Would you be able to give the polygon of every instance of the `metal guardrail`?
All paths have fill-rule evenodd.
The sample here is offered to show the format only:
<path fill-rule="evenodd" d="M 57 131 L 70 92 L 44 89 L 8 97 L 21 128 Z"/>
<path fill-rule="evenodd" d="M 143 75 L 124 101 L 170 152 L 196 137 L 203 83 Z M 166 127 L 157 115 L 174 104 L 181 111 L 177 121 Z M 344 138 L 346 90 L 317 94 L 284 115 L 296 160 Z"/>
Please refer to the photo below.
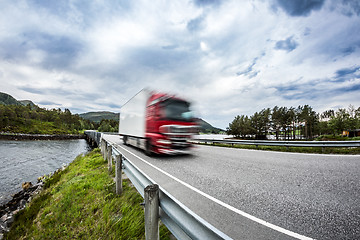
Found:
<path fill-rule="evenodd" d="M 213 226 L 195 213 L 175 198 L 159 185 L 159 217 L 164 224 L 177 239 L 231 239 L 231 238 Z M 120 155 L 122 159 L 122 169 L 140 194 L 144 197 L 144 189 L 150 185 L 156 184 L 156 182 L 149 177 L 132 162 L 124 156 L 121 151 L 113 144 L 107 141 L 106 148 L 101 147 L 105 154 L 108 152 L 107 148 L 111 147 L 111 154 L 116 157 Z M 84 131 L 89 136 L 97 139 L 103 139 L 102 134 L 94 131 Z M 98 142 L 101 143 L 101 140 Z"/>
<path fill-rule="evenodd" d="M 211 225 L 188 208 L 176 199 L 169 193 L 160 186 L 159 202 L 160 208 L 160 218 L 165 225 L 177 239 L 232 239 Z M 129 160 L 123 156 L 123 170 L 137 189 L 140 194 L 144 197 L 144 190 L 148 185 L 157 184 Z M 113 147 L 114 152 L 121 155 L 121 152 L 115 147 Z"/>
<path fill-rule="evenodd" d="M 102 136 L 101 132 L 98 132 L 94 130 L 88 130 L 84 131 L 84 133 L 86 135 L 87 139 L 89 139 L 94 142 L 91 144 L 94 145 L 93 143 L 95 142 L 97 147 L 98 146 L 100 145 L 101 136 Z"/>
<path fill-rule="evenodd" d="M 253 145 L 260 146 L 258 145 L 269 146 L 274 146 L 297 147 L 360 147 L 360 141 L 283 141 L 261 140 L 227 140 L 205 139 L 193 139 L 192 142 L 197 143 L 209 143 L 214 144 L 212 143 L 228 144 L 235 145 L 233 144 L 244 145 Z"/>

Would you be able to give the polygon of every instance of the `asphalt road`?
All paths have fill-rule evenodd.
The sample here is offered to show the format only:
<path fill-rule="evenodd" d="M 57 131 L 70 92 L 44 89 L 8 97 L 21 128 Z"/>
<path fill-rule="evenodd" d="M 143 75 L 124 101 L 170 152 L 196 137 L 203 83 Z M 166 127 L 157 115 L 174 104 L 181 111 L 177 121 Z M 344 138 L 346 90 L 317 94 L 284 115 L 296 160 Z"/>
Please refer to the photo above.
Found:
<path fill-rule="evenodd" d="M 168 191 L 195 212 L 232 238 L 237 239 L 288 239 L 290 236 L 253 221 L 230 209 L 218 204 L 203 196 L 193 192 L 188 188 L 169 179 L 150 167 L 142 161 L 136 160 L 135 155 L 152 164 L 193 187 L 230 206 L 281 228 L 299 234 L 300 238 L 305 237 L 320 239 L 360 239 L 360 156 L 328 155 L 287 153 L 225 148 L 206 146 L 196 146 L 192 155 L 180 156 L 163 156 L 147 157 L 141 150 L 123 145 L 118 136 L 107 136 L 121 148 L 126 150 L 129 158 Z"/>

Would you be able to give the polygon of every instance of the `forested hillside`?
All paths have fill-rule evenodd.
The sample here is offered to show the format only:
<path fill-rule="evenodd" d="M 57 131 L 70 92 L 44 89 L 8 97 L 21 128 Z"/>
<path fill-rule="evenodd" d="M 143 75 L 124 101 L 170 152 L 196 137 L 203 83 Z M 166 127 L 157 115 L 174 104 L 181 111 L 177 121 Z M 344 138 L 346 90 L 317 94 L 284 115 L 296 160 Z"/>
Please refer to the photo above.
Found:
<path fill-rule="evenodd" d="M 21 105 L 21 103 L 19 102 L 14 98 L 10 95 L 5 93 L 0 92 L 0 104 L 7 105 Z"/>
<path fill-rule="evenodd" d="M 0 104 L 0 132 L 24 133 L 35 134 L 75 134 L 84 129 L 94 129 L 93 123 L 88 120 L 85 120 L 76 115 L 71 114 L 70 110 L 66 109 L 63 111 L 60 109 L 55 109 L 49 110 L 41 108 L 35 105 L 32 108 L 30 104 L 26 106 L 20 105 L 6 105 Z"/>
<path fill-rule="evenodd" d="M 63 112 L 61 109 L 53 109 L 49 110 L 44 108 L 41 108 L 29 100 L 25 100 L 19 101 L 10 95 L 5 93 L 0 93 L 0 132 L 20 133 L 37 134 L 76 134 L 85 129 L 94 129 L 94 124 L 90 121 L 83 119 L 78 115 L 71 114 L 70 110 L 66 108 Z"/>
<path fill-rule="evenodd" d="M 103 120 L 112 120 L 119 121 L 119 113 L 115 113 L 106 111 L 100 111 L 98 112 L 90 112 L 79 114 L 79 116 L 83 118 L 91 121 L 96 123 L 100 123 L 102 119 Z"/>

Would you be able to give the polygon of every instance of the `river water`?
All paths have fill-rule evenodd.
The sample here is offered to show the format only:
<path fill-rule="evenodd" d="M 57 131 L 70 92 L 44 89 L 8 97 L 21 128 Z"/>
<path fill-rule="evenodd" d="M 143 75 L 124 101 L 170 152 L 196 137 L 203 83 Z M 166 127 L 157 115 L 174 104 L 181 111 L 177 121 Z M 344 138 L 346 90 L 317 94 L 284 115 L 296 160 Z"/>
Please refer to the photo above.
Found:
<path fill-rule="evenodd" d="M 58 140 L 18 141 L 0 140 L 0 206 L 11 199 L 11 195 L 22 190 L 21 184 L 24 182 L 32 182 L 33 184 L 37 183 L 37 178 L 46 174 L 52 173 L 59 168 L 72 162 L 79 154 L 85 153 L 90 150 L 87 142 L 83 139 L 78 139 L 74 140 Z"/>

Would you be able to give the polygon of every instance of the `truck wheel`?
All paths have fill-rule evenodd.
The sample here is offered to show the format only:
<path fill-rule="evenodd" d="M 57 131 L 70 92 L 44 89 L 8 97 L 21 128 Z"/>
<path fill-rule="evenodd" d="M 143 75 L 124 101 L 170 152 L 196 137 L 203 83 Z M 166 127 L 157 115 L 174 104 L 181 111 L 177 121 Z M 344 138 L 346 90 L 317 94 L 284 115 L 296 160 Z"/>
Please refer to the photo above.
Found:
<path fill-rule="evenodd" d="M 151 156 L 152 154 L 152 150 L 151 152 L 152 147 L 150 141 L 151 140 L 146 140 L 145 147 L 145 153 L 147 156 Z"/>
<path fill-rule="evenodd" d="M 123 142 L 126 146 L 127 144 L 127 136 L 123 136 Z"/>

